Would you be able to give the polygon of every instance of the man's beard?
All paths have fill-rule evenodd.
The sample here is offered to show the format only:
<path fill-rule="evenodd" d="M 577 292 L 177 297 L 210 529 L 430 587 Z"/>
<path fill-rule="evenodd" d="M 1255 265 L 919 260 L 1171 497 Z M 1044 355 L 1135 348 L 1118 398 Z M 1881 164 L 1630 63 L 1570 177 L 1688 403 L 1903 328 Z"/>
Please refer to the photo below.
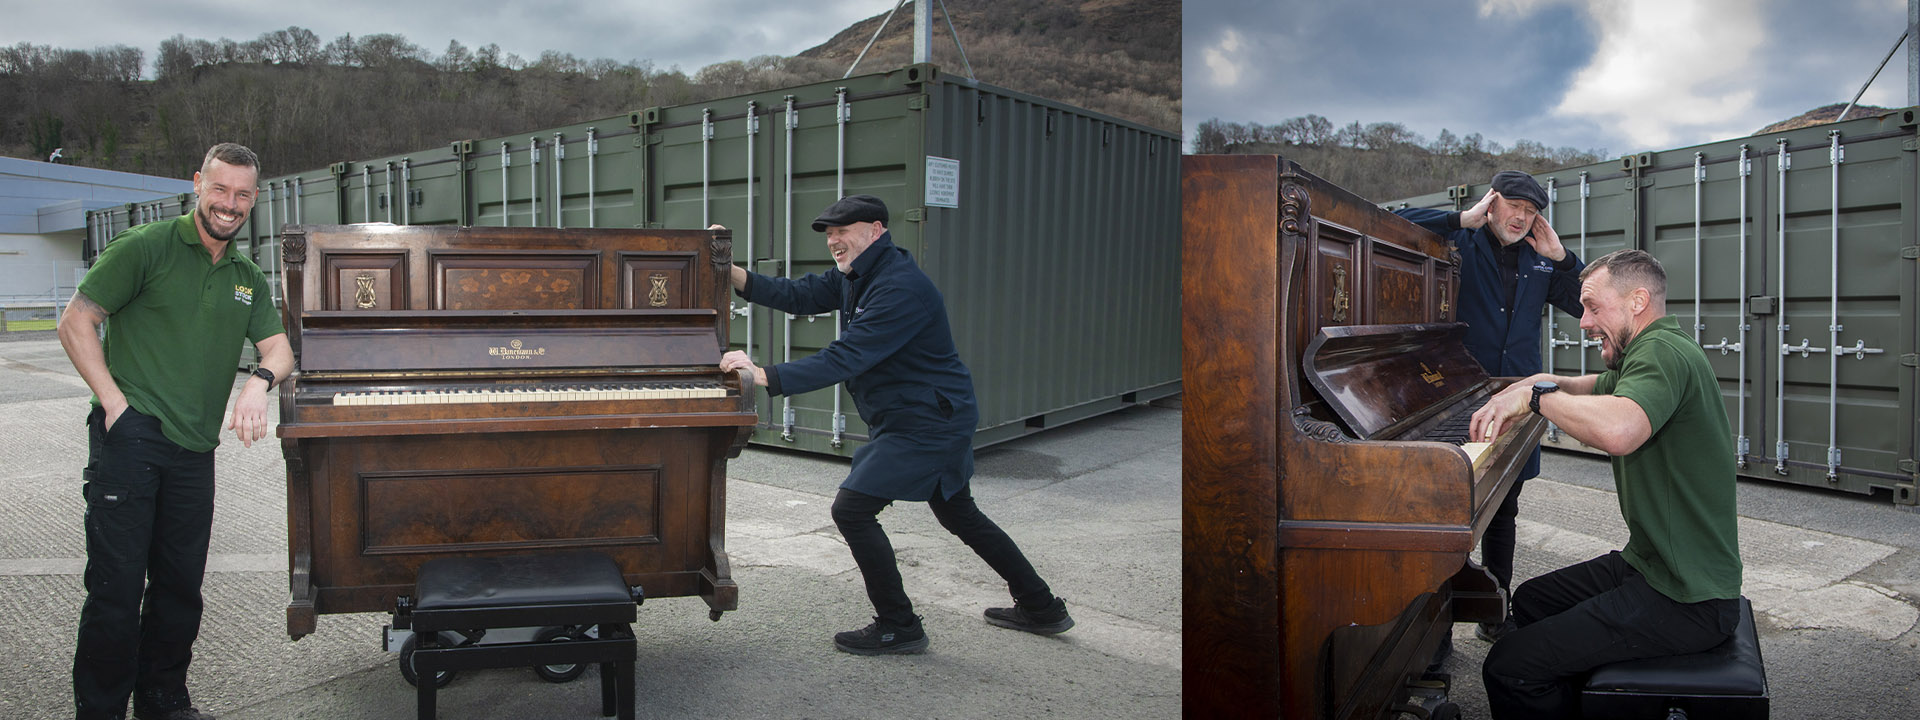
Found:
<path fill-rule="evenodd" d="M 241 221 L 236 224 L 233 230 L 224 234 L 215 231 L 210 222 L 210 218 L 213 213 L 213 208 L 201 208 L 198 217 L 201 228 L 207 235 L 222 242 L 230 242 L 244 226 L 245 215 L 241 215 Z"/>
<path fill-rule="evenodd" d="M 1609 359 L 1606 352 L 1602 352 L 1604 364 L 1606 369 L 1616 371 L 1620 369 L 1620 365 L 1623 359 L 1626 348 L 1633 338 L 1632 334 L 1620 340 L 1615 351 Z M 1603 343 L 1614 338 L 1613 334 L 1609 334 L 1607 338 Z"/>

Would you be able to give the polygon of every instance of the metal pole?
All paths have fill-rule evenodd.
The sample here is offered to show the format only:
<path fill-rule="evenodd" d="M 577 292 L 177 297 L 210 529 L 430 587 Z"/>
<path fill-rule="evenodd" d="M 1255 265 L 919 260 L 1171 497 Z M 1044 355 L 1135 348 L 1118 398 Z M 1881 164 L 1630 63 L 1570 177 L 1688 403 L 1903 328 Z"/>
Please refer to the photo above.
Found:
<path fill-rule="evenodd" d="M 754 224 L 755 220 L 754 207 L 754 140 L 758 130 L 757 102 L 750 101 L 747 106 L 746 116 L 745 151 L 747 163 L 745 180 L 746 222 L 748 268 L 751 270 L 755 261 L 754 246 Z M 753 358 L 753 322 L 750 316 L 747 323 L 745 351 L 749 358 Z"/>
<path fill-rule="evenodd" d="M 1912 30 L 1911 25 L 1900 37 L 1886 55 L 1868 80 L 1863 84 L 1834 122 L 1843 122 L 1851 110 L 1857 103 L 1859 99 L 1903 43 L 1907 40 Z"/>
<path fill-rule="evenodd" d="M 847 88 L 840 87 L 835 89 L 836 99 L 836 186 L 835 199 L 845 196 L 846 152 L 846 129 L 852 117 Z M 844 445 L 845 421 L 842 397 L 845 393 L 837 386 L 833 394 L 833 409 L 831 447 L 838 449 Z M 836 309 L 834 315 L 835 342 L 841 338 L 841 312 Z"/>
<path fill-rule="evenodd" d="M 564 145 L 562 133 L 555 132 L 553 140 L 554 156 L 553 164 L 554 168 L 554 190 L 552 203 L 555 228 L 564 228 L 563 210 L 564 200 L 562 171 L 564 158 Z"/>
<path fill-rule="evenodd" d="M 850 76 L 872 46 L 893 16 L 907 0 L 900 0 L 882 21 L 869 41 L 843 75 L 843 79 Z"/>
<path fill-rule="evenodd" d="M 538 136 L 532 136 L 530 140 L 530 169 L 529 174 L 530 188 L 529 227 L 537 227 L 539 223 L 538 212 L 538 187 L 539 167 L 541 156 Z"/>
<path fill-rule="evenodd" d="M 386 213 L 386 222 L 393 223 L 394 201 L 393 193 L 394 185 L 394 162 L 386 161 L 385 168 L 383 186 L 384 195 L 387 200 Z"/>
<path fill-rule="evenodd" d="M 913 62 L 917 64 L 930 62 L 930 18 L 931 12 L 928 0 L 915 0 L 914 5 L 913 48 Z"/>
<path fill-rule="evenodd" d="M 1838 362 L 1841 351 L 1840 333 L 1842 329 L 1838 316 L 1840 295 L 1839 282 L 1839 169 L 1844 160 L 1844 150 L 1838 130 L 1831 130 L 1829 147 L 1831 176 L 1830 201 L 1830 278 L 1829 346 L 1834 350 L 1829 355 L 1829 438 L 1826 479 L 1830 482 L 1836 481 L 1842 453 L 1837 444 L 1837 382 Z"/>
<path fill-rule="evenodd" d="M 1588 229 L 1589 225 L 1588 208 L 1591 188 L 1588 172 L 1584 171 L 1579 174 L 1580 180 L 1580 254 L 1582 258 L 1588 258 Z M 1599 341 L 1590 339 L 1582 331 L 1580 345 L 1579 375 L 1583 376 L 1587 374 L 1587 348 L 1599 345 Z"/>
<path fill-rule="evenodd" d="M 502 189 L 501 204 L 501 227 L 510 227 L 509 204 L 508 198 L 509 186 L 510 146 L 506 141 L 502 141 L 500 154 L 501 162 L 501 169 L 500 173 Z"/>
<path fill-rule="evenodd" d="M 1693 245 L 1694 287 L 1694 341 L 1699 345 L 1704 327 L 1702 319 L 1703 274 L 1701 264 L 1702 224 L 1702 190 L 1705 178 L 1704 152 L 1696 152 L 1694 167 L 1694 241 Z"/>
<path fill-rule="evenodd" d="M 797 120 L 797 113 L 792 95 L 786 95 L 785 100 L 785 167 L 784 190 L 785 208 L 783 266 L 784 276 L 790 280 L 793 276 L 793 146 Z M 795 413 L 791 395 L 783 395 L 782 401 L 783 427 L 782 439 L 788 442 L 794 442 Z M 793 358 L 792 330 L 794 315 L 790 313 L 783 313 L 783 362 L 791 362 Z"/>
<path fill-rule="evenodd" d="M 1786 464 L 1789 452 L 1789 446 L 1785 438 L 1784 428 L 1786 359 L 1788 354 L 1787 333 L 1790 329 L 1787 312 L 1788 291 L 1786 273 L 1787 262 L 1786 243 L 1786 179 L 1790 164 L 1790 155 L 1786 138 L 1777 140 L 1777 166 L 1779 191 L 1777 216 L 1778 220 L 1778 318 L 1777 327 L 1780 350 L 1776 391 L 1776 455 L 1775 472 L 1780 475 L 1788 475 Z"/>
<path fill-rule="evenodd" d="M 1563 343 L 1555 337 L 1558 325 L 1553 306 L 1549 303 L 1543 309 L 1546 316 L 1547 329 L 1544 344 L 1545 362 L 1543 370 L 1551 373 L 1555 367 L 1554 360 L 1557 348 Z M 1548 227 L 1553 226 L 1554 208 L 1557 201 L 1557 178 L 1549 177 L 1546 182 L 1548 201 L 1545 211 Z M 1559 428 L 1550 421 L 1548 427 L 1549 442 L 1559 442 Z"/>
<path fill-rule="evenodd" d="M 363 203 L 363 222 L 371 223 L 371 211 L 372 207 L 371 194 L 370 166 L 366 165 L 362 165 Z"/>
<path fill-rule="evenodd" d="M 1748 342 L 1748 332 L 1751 327 L 1748 321 L 1748 295 L 1747 284 L 1748 264 L 1747 249 L 1748 179 L 1751 173 L 1749 146 L 1742 144 L 1739 162 L 1739 194 L 1740 198 L 1739 221 L 1739 312 L 1738 319 L 1739 340 L 1734 351 L 1740 353 L 1738 365 L 1738 425 L 1736 439 L 1736 457 L 1739 468 L 1746 468 L 1749 451 L 1749 441 L 1745 426 L 1745 402 L 1749 393 L 1746 378 L 1747 365 L 1744 356 L 1744 348 Z"/>
<path fill-rule="evenodd" d="M 702 164 L 701 225 L 703 229 L 711 226 L 710 213 L 710 184 L 711 174 L 710 169 L 711 143 L 714 136 L 714 127 L 711 120 L 712 113 L 711 109 L 703 109 L 702 116 L 702 149 L 701 158 Z"/>
<path fill-rule="evenodd" d="M 595 216 L 596 202 L 596 189 L 595 170 L 598 147 L 596 133 L 596 128 L 590 126 L 587 130 L 588 160 L 587 178 L 588 184 L 587 211 L 588 209 L 589 228 L 597 227 L 597 221 Z"/>
<path fill-rule="evenodd" d="M 300 202 L 304 195 L 304 183 L 302 178 L 296 178 L 293 180 L 294 186 L 294 221 L 296 224 L 304 222 L 304 210 L 303 203 Z"/>
<path fill-rule="evenodd" d="M 402 224 L 410 226 L 410 183 L 411 177 L 410 158 L 404 158 L 401 162 L 401 171 L 400 192 L 397 201 L 400 205 L 402 210 Z"/>

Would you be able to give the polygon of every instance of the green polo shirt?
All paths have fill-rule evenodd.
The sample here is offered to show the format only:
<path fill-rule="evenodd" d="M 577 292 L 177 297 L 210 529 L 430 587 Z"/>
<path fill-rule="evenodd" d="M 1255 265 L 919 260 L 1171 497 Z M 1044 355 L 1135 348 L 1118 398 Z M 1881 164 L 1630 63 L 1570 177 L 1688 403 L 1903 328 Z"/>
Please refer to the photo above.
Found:
<path fill-rule="evenodd" d="M 135 410 L 160 419 L 165 436 L 188 450 L 203 452 L 216 447 L 244 340 L 259 341 L 285 332 L 263 271 L 230 244 L 220 260 L 214 263 L 195 229 L 195 215 L 191 212 L 176 219 L 140 225 L 119 234 L 98 256 L 77 289 L 108 312 L 104 344 L 108 370 Z"/>
<path fill-rule="evenodd" d="M 1593 392 L 1630 398 L 1644 410 L 1653 430 L 1648 440 L 1632 453 L 1611 458 L 1620 507 L 1631 535 L 1623 558 L 1646 578 L 1650 586 L 1677 602 L 1690 603 L 1712 599 L 1740 597 L 1743 570 L 1737 541 L 1736 470 L 1728 418 L 1717 379 L 1700 347 L 1680 329 L 1677 320 L 1669 315 L 1653 322 L 1629 343 L 1619 368 L 1599 374 Z"/>

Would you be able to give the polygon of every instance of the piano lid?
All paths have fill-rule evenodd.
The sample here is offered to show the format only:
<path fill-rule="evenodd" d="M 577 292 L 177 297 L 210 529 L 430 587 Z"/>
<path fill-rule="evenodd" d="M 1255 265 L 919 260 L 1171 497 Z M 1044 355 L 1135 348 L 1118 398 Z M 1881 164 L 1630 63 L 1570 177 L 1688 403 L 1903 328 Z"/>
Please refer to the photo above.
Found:
<path fill-rule="evenodd" d="M 1321 328 L 1306 349 L 1301 372 L 1357 437 L 1368 440 L 1392 438 L 1399 427 L 1424 416 L 1425 411 L 1449 405 L 1490 381 L 1488 375 L 1464 348 L 1466 324 L 1460 323 L 1330 326 Z"/>

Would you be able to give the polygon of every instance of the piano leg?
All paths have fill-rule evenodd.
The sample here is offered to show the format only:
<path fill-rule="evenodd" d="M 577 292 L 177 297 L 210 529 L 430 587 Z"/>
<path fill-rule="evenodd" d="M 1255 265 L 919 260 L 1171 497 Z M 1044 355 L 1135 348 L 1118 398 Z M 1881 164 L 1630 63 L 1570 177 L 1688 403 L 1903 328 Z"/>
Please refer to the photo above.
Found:
<path fill-rule="evenodd" d="M 1473 622 L 1500 623 L 1506 619 L 1507 597 L 1492 574 L 1470 558 L 1459 572 L 1448 581 L 1452 589 L 1454 622 Z"/>

